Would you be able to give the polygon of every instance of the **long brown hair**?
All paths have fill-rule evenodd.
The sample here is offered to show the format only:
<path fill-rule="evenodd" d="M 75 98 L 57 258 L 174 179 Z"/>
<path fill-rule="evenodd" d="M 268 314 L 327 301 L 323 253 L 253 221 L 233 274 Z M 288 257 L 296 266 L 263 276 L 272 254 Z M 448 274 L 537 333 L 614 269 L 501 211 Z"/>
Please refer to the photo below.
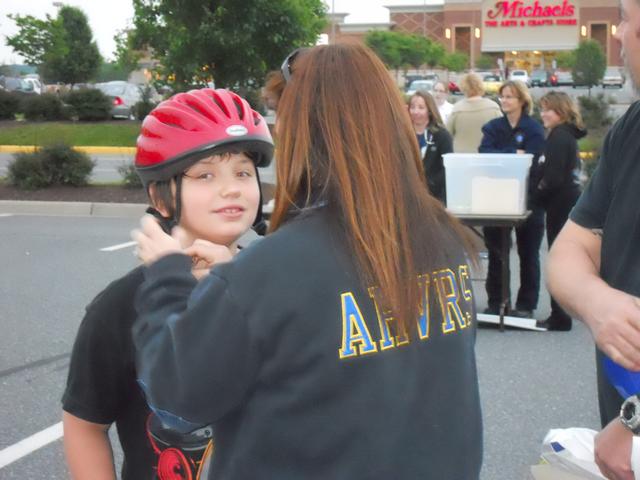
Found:
<path fill-rule="evenodd" d="M 573 99 L 569 95 L 564 92 L 555 91 L 551 91 L 542 96 L 539 102 L 541 107 L 547 110 L 553 110 L 559 116 L 563 123 L 569 123 L 574 125 L 581 130 L 585 127 L 580 113 Z"/>
<path fill-rule="evenodd" d="M 432 130 L 436 130 L 445 128 L 435 100 L 432 95 L 428 92 L 419 90 L 414 93 L 409 99 L 406 106 L 410 107 L 411 101 L 413 98 L 418 97 L 423 99 L 428 112 L 429 124 L 428 128 Z"/>
<path fill-rule="evenodd" d="M 342 226 L 357 261 L 364 286 L 380 286 L 386 309 L 390 308 L 400 323 L 399 328 L 412 329 L 418 316 L 420 300 L 417 275 L 441 268 L 453 239 L 464 237 L 463 229 L 428 192 L 424 182 L 423 168 L 413 128 L 400 93 L 381 61 L 367 47 L 358 44 L 342 43 L 311 48 L 298 55 L 278 106 L 277 185 L 271 231 L 277 230 L 286 220 L 292 209 L 309 206 L 318 201 L 325 203 Z"/>

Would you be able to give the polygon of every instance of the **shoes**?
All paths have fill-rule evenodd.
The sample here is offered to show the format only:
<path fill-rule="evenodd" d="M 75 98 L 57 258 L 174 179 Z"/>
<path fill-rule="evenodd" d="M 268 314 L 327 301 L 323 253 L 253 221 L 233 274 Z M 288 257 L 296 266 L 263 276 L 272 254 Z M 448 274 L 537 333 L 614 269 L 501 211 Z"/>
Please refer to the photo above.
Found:
<path fill-rule="evenodd" d="M 520 318 L 533 318 L 533 310 L 517 309 L 513 310 L 509 313 L 509 316 Z"/>
<path fill-rule="evenodd" d="M 492 315 L 500 315 L 500 307 L 496 306 L 488 306 L 488 307 L 484 309 L 483 313 L 485 314 Z"/>
<path fill-rule="evenodd" d="M 543 328 L 549 331 L 570 331 L 572 328 L 572 319 L 559 318 L 555 316 L 551 315 L 548 318 L 542 321 L 538 321 L 535 325 L 539 328 Z"/>

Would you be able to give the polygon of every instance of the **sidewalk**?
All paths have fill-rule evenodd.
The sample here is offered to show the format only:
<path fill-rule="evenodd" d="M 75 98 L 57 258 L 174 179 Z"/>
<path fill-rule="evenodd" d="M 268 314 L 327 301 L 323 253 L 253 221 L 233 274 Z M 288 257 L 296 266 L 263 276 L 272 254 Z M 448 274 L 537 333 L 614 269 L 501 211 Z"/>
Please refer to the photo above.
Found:
<path fill-rule="evenodd" d="M 127 155 L 135 155 L 136 149 L 135 147 L 118 147 L 110 146 L 112 147 L 96 146 L 79 146 L 73 148 L 78 151 L 88 154 Z M 36 146 L 8 145 L 0 145 L 0 153 L 6 153 L 10 154 L 28 152 L 33 152 L 36 148 Z"/>
<path fill-rule="evenodd" d="M 119 203 L 81 202 L 41 201 L 9 200 L 0 200 L 0 214 L 22 215 L 65 216 L 88 216 L 109 217 L 140 218 L 144 213 L 147 207 L 147 204 Z"/>

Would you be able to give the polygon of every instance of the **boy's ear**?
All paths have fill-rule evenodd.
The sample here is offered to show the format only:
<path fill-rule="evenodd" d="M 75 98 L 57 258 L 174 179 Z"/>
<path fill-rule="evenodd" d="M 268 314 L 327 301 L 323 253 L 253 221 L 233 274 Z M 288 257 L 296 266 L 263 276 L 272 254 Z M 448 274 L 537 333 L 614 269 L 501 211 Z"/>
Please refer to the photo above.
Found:
<path fill-rule="evenodd" d="M 157 210 L 162 216 L 168 218 L 171 216 L 170 212 L 164 202 L 159 196 L 156 187 L 153 183 L 149 185 L 149 195 L 151 206 Z"/>

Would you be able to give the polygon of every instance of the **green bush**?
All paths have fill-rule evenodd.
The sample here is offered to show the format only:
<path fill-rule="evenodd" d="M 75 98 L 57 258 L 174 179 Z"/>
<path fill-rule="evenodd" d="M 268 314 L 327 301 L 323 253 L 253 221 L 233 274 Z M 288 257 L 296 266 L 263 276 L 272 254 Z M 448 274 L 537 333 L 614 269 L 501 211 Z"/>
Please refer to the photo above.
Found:
<path fill-rule="evenodd" d="M 32 95 L 24 99 L 22 109 L 26 119 L 30 121 L 44 121 L 63 120 L 65 114 L 62 102 L 58 96 L 54 94 L 44 94 L 40 95 Z"/>
<path fill-rule="evenodd" d="M 81 89 L 69 92 L 65 97 L 65 102 L 73 108 L 74 115 L 81 121 L 97 121 L 110 119 L 112 106 L 110 98 L 97 89 Z"/>
<path fill-rule="evenodd" d="M 133 111 L 136 118 L 141 121 L 155 108 L 156 104 L 151 100 L 152 94 L 151 86 L 147 86 L 142 89 L 142 97 L 140 101 L 134 105 Z"/>
<path fill-rule="evenodd" d="M 31 153 L 23 153 L 15 155 L 15 160 L 10 163 L 8 179 L 11 184 L 24 189 L 35 189 L 55 185 L 83 186 L 87 184 L 95 163 L 85 154 L 77 151 L 67 145 L 59 144 L 44 147 Z"/>
<path fill-rule="evenodd" d="M 15 114 L 19 112 L 20 106 L 20 99 L 16 94 L 0 90 L 0 119 L 7 119 L 12 120 L 15 118 Z"/>
<path fill-rule="evenodd" d="M 613 120 L 610 114 L 610 105 L 608 99 L 607 100 L 602 92 L 597 95 L 592 97 L 586 96 L 579 96 L 578 101 L 580 109 L 585 125 L 588 130 L 600 130 L 608 128 L 612 123 Z"/>
<path fill-rule="evenodd" d="M 126 188 L 142 188 L 143 186 L 142 182 L 135 169 L 135 166 L 131 163 L 127 164 L 123 164 L 118 167 L 118 171 L 123 179 L 123 183 Z"/>
<path fill-rule="evenodd" d="M 16 158 L 8 165 L 8 180 L 10 184 L 25 190 L 33 190 L 46 187 L 50 185 L 48 177 L 44 170 L 40 152 L 36 151 L 31 153 L 19 153 L 14 156 Z"/>
<path fill-rule="evenodd" d="M 70 146 L 62 144 L 57 144 L 44 147 L 41 150 L 43 165 L 44 169 L 53 185 L 62 185 L 81 186 L 87 184 L 94 166 L 94 161 L 89 158 L 86 154 L 75 150 Z"/>

